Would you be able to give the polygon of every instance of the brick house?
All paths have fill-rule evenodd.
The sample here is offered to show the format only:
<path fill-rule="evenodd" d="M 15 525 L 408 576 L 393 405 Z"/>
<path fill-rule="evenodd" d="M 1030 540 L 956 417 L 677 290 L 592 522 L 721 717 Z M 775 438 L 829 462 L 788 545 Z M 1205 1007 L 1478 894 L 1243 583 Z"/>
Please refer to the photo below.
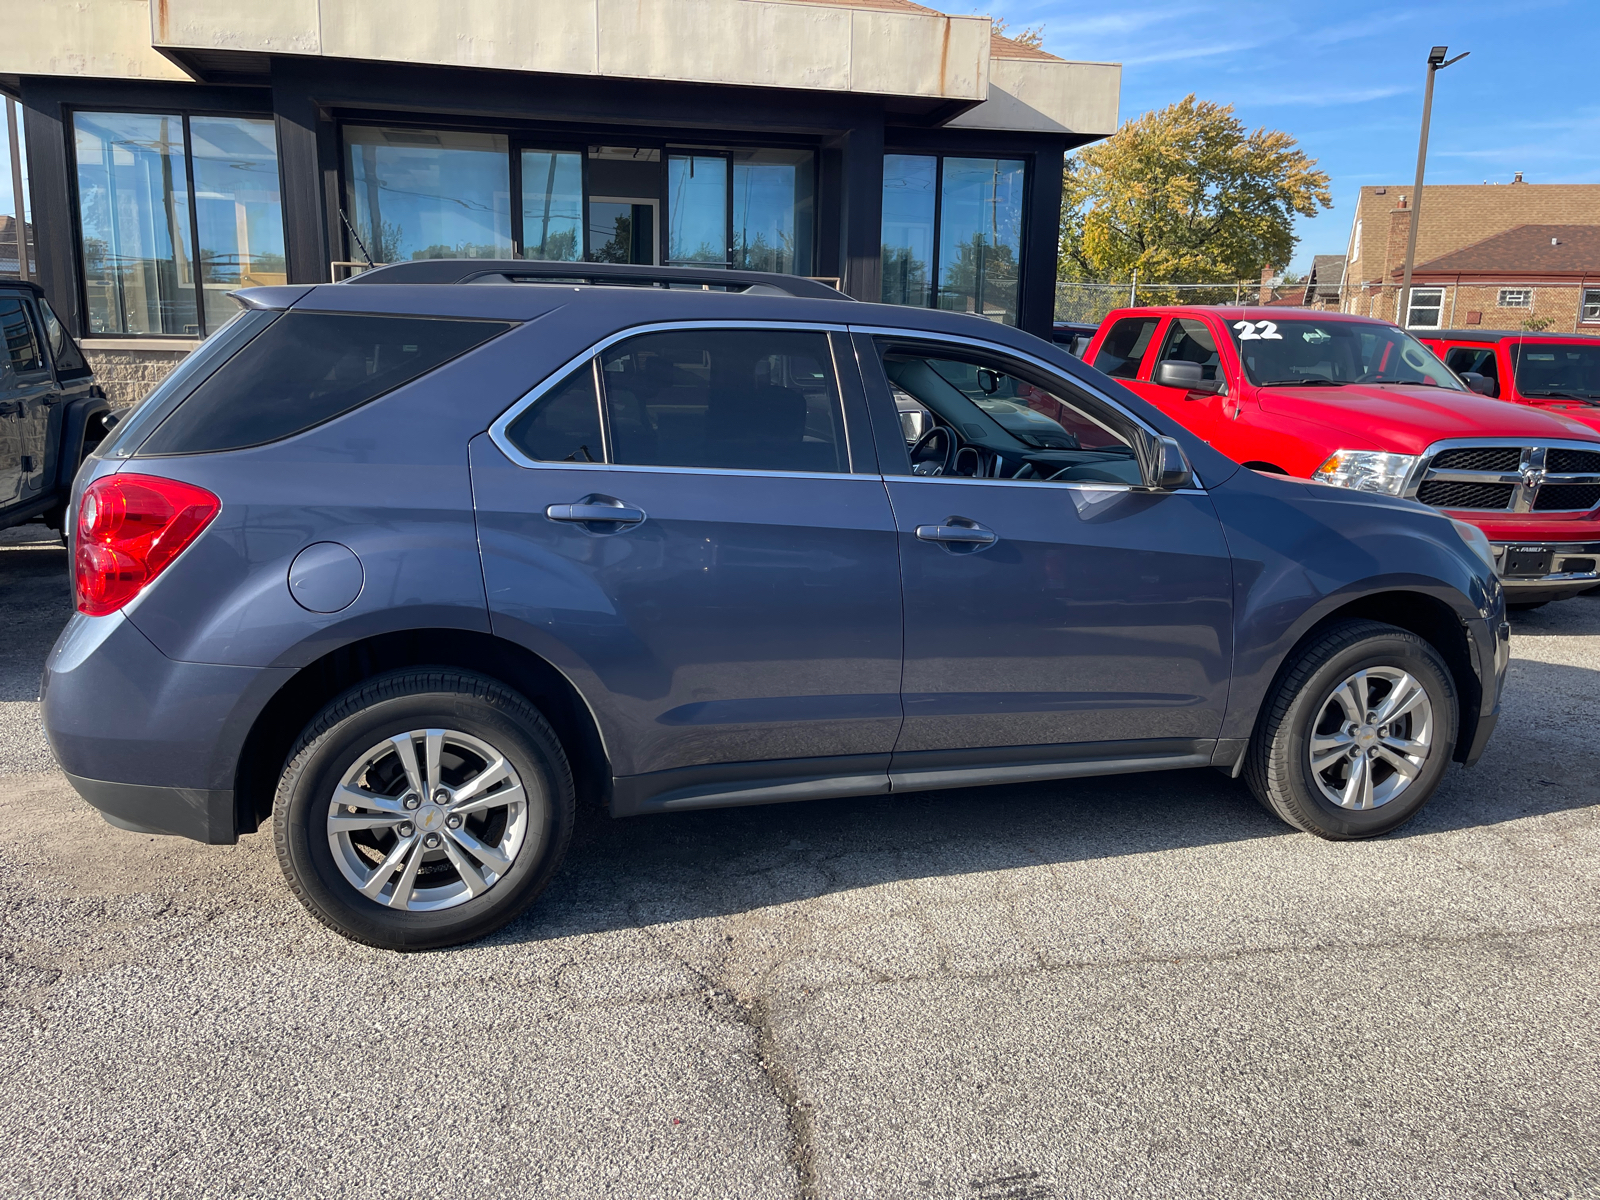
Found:
<path fill-rule="evenodd" d="M 1518 229 L 1537 226 L 1600 227 L 1600 184 L 1528 184 L 1519 175 L 1511 185 L 1428 185 L 1424 190 L 1415 256 L 1414 285 L 1419 282 L 1417 270 Z M 1410 186 L 1361 187 L 1350 235 L 1339 305 L 1343 311 L 1395 320 L 1411 213 Z M 1552 320 L 1551 329 L 1588 331 L 1594 322 L 1584 322 L 1584 277 L 1581 264 L 1574 275 L 1570 266 L 1534 282 L 1541 274 L 1534 259 L 1520 264 L 1503 258 L 1510 249 L 1502 244 L 1495 260 L 1501 269 L 1493 272 L 1496 302 L 1500 286 L 1533 286 L 1538 313 L 1522 308 L 1501 312 L 1496 304 L 1484 304 L 1481 292 L 1455 294 L 1454 270 L 1447 281 L 1430 277 L 1411 325 L 1435 328 L 1438 321 L 1448 322 L 1453 304 L 1458 323 L 1468 311 L 1480 311 L 1484 324 L 1514 326 L 1531 317 Z M 1540 245 L 1532 234 L 1514 244 L 1532 254 Z M 1576 234 L 1570 240 L 1544 234 L 1544 248 L 1551 236 L 1577 249 Z M 1591 272 L 1590 286 L 1600 286 Z"/>
<path fill-rule="evenodd" d="M 1523 225 L 1413 267 L 1412 327 L 1447 328 L 1479 326 L 1600 333 L 1600 225 Z M 1393 281 L 1400 282 L 1401 272 L 1396 270 Z"/>

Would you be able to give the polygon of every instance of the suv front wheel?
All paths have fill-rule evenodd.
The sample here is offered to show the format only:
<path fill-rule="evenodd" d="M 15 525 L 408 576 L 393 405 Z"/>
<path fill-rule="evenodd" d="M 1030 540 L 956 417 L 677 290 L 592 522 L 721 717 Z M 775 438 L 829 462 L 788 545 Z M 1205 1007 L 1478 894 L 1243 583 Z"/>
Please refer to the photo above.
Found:
<path fill-rule="evenodd" d="M 412 670 L 370 679 L 332 702 L 307 727 L 291 752 L 275 800 L 274 835 L 280 863 L 294 893 L 317 919 L 348 938 L 379 947 L 406 950 L 438 948 L 480 938 L 517 917 L 541 892 L 565 855 L 574 822 L 574 793 L 569 764 L 550 725 L 524 698 L 492 679 L 454 671 Z"/>
<path fill-rule="evenodd" d="M 1411 819 L 1431 797 L 1453 756 L 1457 735 L 1457 698 L 1450 672 L 1436 649 L 1414 633 L 1375 621 L 1353 620 L 1331 626 L 1294 652 L 1270 692 L 1248 751 L 1243 775 L 1262 805 L 1296 828 L 1330 839 L 1358 839 L 1387 833 Z"/>

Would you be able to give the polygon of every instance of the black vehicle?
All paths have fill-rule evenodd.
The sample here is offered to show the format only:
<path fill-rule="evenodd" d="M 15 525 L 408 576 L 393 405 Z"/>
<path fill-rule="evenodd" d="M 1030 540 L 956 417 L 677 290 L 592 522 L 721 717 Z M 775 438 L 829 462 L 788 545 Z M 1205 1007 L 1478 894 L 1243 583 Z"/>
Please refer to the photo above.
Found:
<path fill-rule="evenodd" d="M 1098 324 L 1091 322 L 1058 321 L 1053 324 L 1051 339 L 1054 343 L 1062 346 L 1075 357 L 1082 359 L 1085 351 L 1099 328 Z"/>
<path fill-rule="evenodd" d="M 104 437 L 112 422 L 110 407 L 82 353 L 50 307 L 38 285 L 16 280 L 0 280 L 0 334 L 5 348 L 0 360 L 0 529 L 41 516 L 54 528 L 60 528 L 77 467 Z"/>

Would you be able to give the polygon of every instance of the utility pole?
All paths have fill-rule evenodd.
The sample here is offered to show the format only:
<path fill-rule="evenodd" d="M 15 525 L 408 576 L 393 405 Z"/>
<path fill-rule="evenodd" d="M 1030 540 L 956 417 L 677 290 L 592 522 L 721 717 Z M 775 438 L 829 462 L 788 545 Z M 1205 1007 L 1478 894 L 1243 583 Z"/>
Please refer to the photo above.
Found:
<path fill-rule="evenodd" d="M 1446 60 L 1447 46 L 1433 46 L 1427 58 L 1428 71 L 1426 81 L 1415 183 L 1411 200 L 1411 216 L 1403 272 L 1403 282 L 1399 298 L 1398 321 L 1402 328 L 1409 328 L 1411 284 L 1424 178 L 1435 73 L 1468 56 L 1469 51 Z"/>

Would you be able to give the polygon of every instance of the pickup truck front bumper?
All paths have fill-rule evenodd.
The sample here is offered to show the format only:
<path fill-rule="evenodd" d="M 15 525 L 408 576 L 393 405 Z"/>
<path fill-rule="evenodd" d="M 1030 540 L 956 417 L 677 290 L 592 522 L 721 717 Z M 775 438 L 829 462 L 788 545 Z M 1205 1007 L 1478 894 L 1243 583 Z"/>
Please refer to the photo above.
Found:
<path fill-rule="evenodd" d="M 1600 585 L 1600 542 L 1555 542 L 1534 540 L 1492 543 L 1497 566 L 1509 605 L 1532 604 L 1572 597 Z"/>

